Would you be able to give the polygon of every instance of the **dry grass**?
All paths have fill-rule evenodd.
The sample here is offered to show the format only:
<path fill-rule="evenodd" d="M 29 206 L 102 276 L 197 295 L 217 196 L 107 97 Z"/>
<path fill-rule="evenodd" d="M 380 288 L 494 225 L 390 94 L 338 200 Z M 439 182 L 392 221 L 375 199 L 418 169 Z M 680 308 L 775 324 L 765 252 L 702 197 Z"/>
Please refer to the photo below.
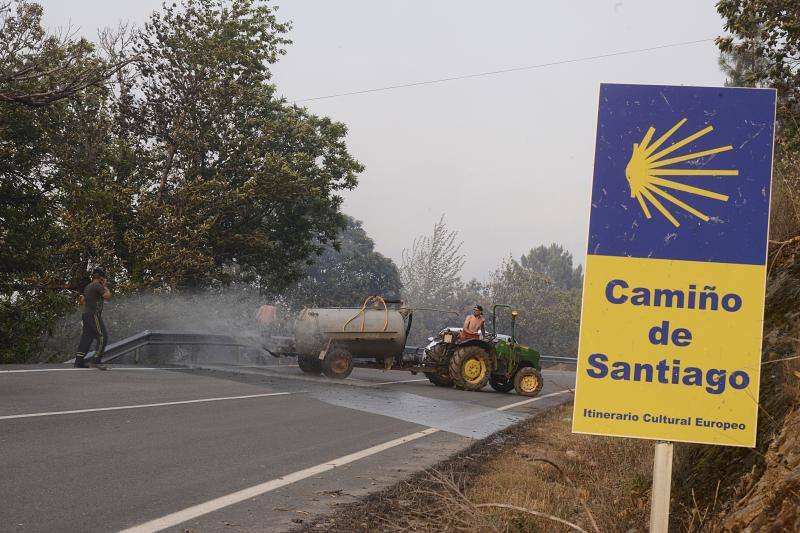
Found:
<path fill-rule="evenodd" d="M 525 441 L 488 464 L 478 483 L 473 484 L 467 495 L 474 503 L 502 502 L 527 509 L 542 511 L 574 522 L 589 531 L 624 531 L 643 528 L 648 516 L 649 506 L 647 494 L 651 484 L 653 444 L 645 441 L 570 434 L 571 405 L 556 410 L 538 419 L 531 427 Z M 567 531 L 571 530 L 549 520 L 496 510 L 486 510 L 492 514 L 495 522 L 505 524 L 499 531 Z"/>
<path fill-rule="evenodd" d="M 304 531 L 371 532 L 419 532 L 506 533 L 585 531 L 591 533 L 645 531 L 648 519 L 653 449 L 652 442 L 571 434 L 571 406 L 563 406 L 480 443 L 433 469 L 359 502 L 340 507 L 334 515 L 305 526 Z"/>

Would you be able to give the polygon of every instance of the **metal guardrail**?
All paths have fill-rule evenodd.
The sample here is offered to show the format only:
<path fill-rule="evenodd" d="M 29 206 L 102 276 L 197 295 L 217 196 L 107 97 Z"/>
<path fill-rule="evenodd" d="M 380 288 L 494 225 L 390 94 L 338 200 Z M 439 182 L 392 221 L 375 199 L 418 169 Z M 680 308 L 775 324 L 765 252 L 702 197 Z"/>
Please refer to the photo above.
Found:
<path fill-rule="evenodd" d="M 539 359 L 544 362 L 560 363 L 573 364 L 577 363 L 577 357 L 552 356 L 542 355 Z M 411 353 L 415 354 L 423 351 L 425 347 L 406 345 L 405 349 L 405 353 Z"/>
<path fill-rule="evenodd" d="M 146 330 L 140 333 L 108 345 L 103 353 L 103 361 L 108 362 L 128 354 L 148 345 L 166 345 L 183 346 L 196 345 L 250 347 L 255 345 L 243 343 L 230 336 L 226 335 L 197 332 L 157 330 Z M 91 361 L 95 355 L 95 351 L 87 353 L 86 360 Z M 72 358 L 68 363 L 74 362 Z"/>
<path fill-rule="evenodd" d="M 540 356 L 540 361 L 551 362 L 571 364 L 577 364 L 577 357 L 548 356 Z"/>
<path fill-rule="evenodd" d="M 159 345 L 188 346 L 195 345 L 245 347 L 260 347 L 253 344 L 244 343 L 231 336 L 219 334 L 212 334 L 200 332 L 159 330 L 146 330 L 140 333 L 108 345 L 103 356 L 103 361 L 108 362 L 128 354 L 148 345 Z M 540 356 L 541 361 L 546 362 L 573 364 L 578 361 L 573 357 L 549 356 Z M 409 353 L 420 353 L 425 347 L 406 345 L 404 352 Z M 86 359 L 90 361 L 95 355 L 94 351 L 87 354 Z M 74 362 L 73 358 L 68 363 Z"/>

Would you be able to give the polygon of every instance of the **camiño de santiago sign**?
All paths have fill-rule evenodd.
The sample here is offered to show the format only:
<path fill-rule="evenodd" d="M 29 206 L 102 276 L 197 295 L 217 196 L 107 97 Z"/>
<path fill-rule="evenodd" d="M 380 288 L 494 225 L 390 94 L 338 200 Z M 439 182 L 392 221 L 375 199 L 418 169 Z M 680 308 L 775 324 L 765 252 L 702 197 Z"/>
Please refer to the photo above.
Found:
<path fill-rule="evenodd" d="M 776 93 L 770 89 L 749 89 L 605 84 L 601 86 L 577 373 L 573 432 L 753 447 L 756 435 Z"/>

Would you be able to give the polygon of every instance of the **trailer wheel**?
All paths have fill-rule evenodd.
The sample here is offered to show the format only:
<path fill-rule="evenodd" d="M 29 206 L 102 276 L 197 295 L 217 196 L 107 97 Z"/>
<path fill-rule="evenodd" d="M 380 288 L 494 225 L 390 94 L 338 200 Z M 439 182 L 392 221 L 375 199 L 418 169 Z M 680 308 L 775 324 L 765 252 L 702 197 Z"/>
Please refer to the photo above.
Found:
<path fill-rule="evenodd" d="M 543 379 L 540 371 L 532 367 L 523 367 L 518 370 L 515 375 L 513 381 L 516 392 L 520 395 L 532 397 L 537 396 L 543 387 Z"/>
<path fill-rule="evenodd" d="M 448 388 L 453 386 L 453 381 L 449 374 L 431 373 L 426 373 L 426 376 L 430 382 L 439 387 L 444 387 Z"/>
<path fill-rule="evenodd" d="M 449 365 L 450 375 L 456 388 L 472 391 L 480 390 L 485 387 L 489 378 L 488 354 L 484 349 L 478 346 L 467 346 L 456 350 L 450 361 Z"/>
<path fill-rule="evenodd" d="M 321 361 L 315 358 L 309 357 L 298 356 L 298 365 L 301 370 L 305 373 L 314 374 L 320 374 L 322 371 L 322 366 Z"/>
<path fill-rule="evenodd" d="M 353 362 L 352 355 L 346 350 L 342 348 L 331 348 L 322 362 L 322 370 L 325 376 L 336 379 L 344 379 L 348 377 L 352 371 L 353 367 Z"/>
<path fill-rule="evenodd" d="M 492 374 L 489 378 L 489 384 L 495 391 L 503 393 L 507 393 L 511 391 L 514 387 L 514 383 L 513 379 L 508 378 L 502 375 Z"/>

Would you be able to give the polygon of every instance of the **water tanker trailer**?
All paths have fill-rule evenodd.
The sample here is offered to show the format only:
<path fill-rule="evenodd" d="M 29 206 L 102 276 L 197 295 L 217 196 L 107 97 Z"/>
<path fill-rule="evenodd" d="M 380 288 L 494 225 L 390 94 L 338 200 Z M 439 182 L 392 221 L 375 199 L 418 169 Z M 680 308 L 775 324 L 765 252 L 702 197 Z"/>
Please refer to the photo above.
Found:
<path fill-rule="evenodd" d="M 297 357 L 299 367 L 303 372 L 317 374 L 322 373 L 331 378 L 344 379 L 350 374 L 354 366 L 389 369 L 407 367 L 403 363 L 405 344 L 412 323 L 413 311 L 396 301 L 387 301 L 380 297 L 369 297 L 360 308 L 307 308 L 302 310 L 294 321 L 292 329 L 293 337 L 269 337 L 264 348 L 274 355 L 289 355 Z"/>

